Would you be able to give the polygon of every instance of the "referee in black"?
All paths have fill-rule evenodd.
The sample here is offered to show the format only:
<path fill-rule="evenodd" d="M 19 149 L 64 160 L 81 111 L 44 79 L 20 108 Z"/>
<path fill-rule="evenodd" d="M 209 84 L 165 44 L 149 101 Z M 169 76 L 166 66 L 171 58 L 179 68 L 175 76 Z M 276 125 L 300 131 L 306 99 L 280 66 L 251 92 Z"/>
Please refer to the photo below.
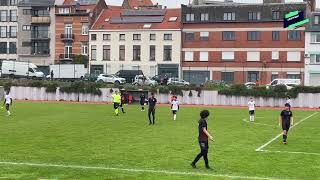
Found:
<path fill-rule="evenodd" d="M 151 97 L 148 100 L 149 107 L 148 111 L 149 125 L 153 124 L 154 126 L 155 122 L 155 112 L 157 100 L 154 96 L 154 93 L 151 93 Z M 151 114 L 152 116 L 152 122 L 151 119 Z"/>
<path fill-rule="evenodd" d="M 288 132 L 290 128 L 290 126 L 293 126 L 293 114 L 290 109 L 290 105 L 291 104 L 287 103 L 285 105 L 285 110 L 282 111 L 279 118 L 279 126 L 281 126 L 283 131 L 283 144 L 287 144 L 287 140 Z"/>
<path fill-rule="evenodd" d="M 200 112 L 200 117 L 201 117 L 198 123 L 199 123 L 198 129 L 199 133 L 198 139 L 200 147 L 201 152 L 199 153 L 191 164 L 192 168 L 196 168 L 196 164 L 199 160 L 202 156 L 205 162 L 205 166 L 207 169 L 211 169 L 209 165 L 208 158 L 207 156 L 209 147 L 208 144 L 208 139 L 212 140 L 213 142 L 213 138 L 207 130 L 207 120 L 210 114 L 208 110 L 204 110 Z"/>

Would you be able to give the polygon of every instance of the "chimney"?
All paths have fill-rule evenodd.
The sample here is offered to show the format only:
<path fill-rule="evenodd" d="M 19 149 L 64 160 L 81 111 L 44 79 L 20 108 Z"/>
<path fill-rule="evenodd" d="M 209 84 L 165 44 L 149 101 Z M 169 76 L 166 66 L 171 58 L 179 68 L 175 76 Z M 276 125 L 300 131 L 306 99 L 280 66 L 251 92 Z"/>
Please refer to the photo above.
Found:
<path fill-rule="evenodd" d="M 316 7 L 316 0 L 304 0 L 304 2 L 307 2 L 307 5 L 311 11 L 315 11 Z"/>
<path fill-rule="evenodd" d="M 272 3 L 285 3 L 285 0 L 263 0 L 264 5 L 265 4 Z"/>

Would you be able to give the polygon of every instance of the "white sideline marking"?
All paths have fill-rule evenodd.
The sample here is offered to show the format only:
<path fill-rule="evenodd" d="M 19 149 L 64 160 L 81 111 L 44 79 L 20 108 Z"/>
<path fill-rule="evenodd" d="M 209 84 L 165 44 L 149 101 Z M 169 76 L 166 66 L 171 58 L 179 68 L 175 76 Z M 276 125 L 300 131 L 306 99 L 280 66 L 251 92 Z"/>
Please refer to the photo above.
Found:
<path fill-rule="evenodd" d="M 320 156 L 320 153 L 315 153 L 303 152 L 299 152 L 285 151 L 279 151 L 265 150 L 260 150 L 260 152 L 273 153 L 279 153 L 294 154 L 298 154 L 311 155 L 315 155 Z"/>
<path fill-rule="evenodd" d="M 242 121 L 249 123 L 261 125 L 267 126 L 276 127 L 273 125 L 265 124 L 263 123 L 251 122 L 246 119 L 242 119 Z"/>
<path fill-rule="evenodd" d="M 282 136 L 282 132 L 281 134 L 279 134 L 275 137 L 266 143 L 261 146 L 254 151 L 260 151 L 264 148 L 270 144 L 274 141 L 281 136 Z M 295 127 L 304 121 L 308 119 L 317 114 L 319 113 L 317 112 L 314 113 L 310 115 L 311 116 L 306 117 L 293 125 L 291 128 L 291 129 Z"/>
<path fill-rule="evenodd" d="M 4 162 L 0 162 L 0 164 L 9 165 L 27 166 L 42 167 L 54 167 L 61 168 L 82 169 L 87 169 L 106 170 L 121 171 L 142 173 L 146 173 L 167 174 L 175 175 L 194 176 L 200 176 L 217 177 L 221 177 L 233 179 L 246 179 L 267 180 L 285 180 L 287 179 L 274 178 L 270 177 L 266 177 L 246 176 L 235 175 L 221 174 L 199 173 L 193 172 L 186 172 L 172 171 L 162 170 L 142 169 L 121 168 L 105 167 L 86 166 L 76 165 L 72 165 L 52 164 L 46 164 L 34 163 L 14 162 L 10 162 L 2 161 Z"/>

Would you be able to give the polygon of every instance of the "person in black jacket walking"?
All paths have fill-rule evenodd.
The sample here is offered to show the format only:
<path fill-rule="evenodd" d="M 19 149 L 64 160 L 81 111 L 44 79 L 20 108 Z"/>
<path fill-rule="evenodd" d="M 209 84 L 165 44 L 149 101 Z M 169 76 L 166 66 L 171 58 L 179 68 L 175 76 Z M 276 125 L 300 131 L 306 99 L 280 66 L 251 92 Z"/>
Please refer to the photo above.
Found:
<path fill-rule="evenodd" d="M 154 93 L 151 93 L 151 97 L 148 100 L 149 107 L 148 111 L 149 125 L 153 124 L 154 126 L 155 122 L 155 112 L 156 108 L 157 100 L 154 96 Z M 151 114 L 152 116 L 152 123 L 151 120 Z"/>

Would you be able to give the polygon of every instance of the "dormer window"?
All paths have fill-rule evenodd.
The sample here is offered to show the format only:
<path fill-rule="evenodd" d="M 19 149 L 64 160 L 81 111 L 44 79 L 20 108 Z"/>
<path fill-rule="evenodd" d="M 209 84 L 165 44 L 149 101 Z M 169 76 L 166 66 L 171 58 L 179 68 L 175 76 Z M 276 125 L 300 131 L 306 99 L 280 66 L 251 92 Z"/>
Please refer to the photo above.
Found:
<path fill-rule="evenodd" d="M 59 14 L 70 14 L 70 8 L 59 8 Z"/>

